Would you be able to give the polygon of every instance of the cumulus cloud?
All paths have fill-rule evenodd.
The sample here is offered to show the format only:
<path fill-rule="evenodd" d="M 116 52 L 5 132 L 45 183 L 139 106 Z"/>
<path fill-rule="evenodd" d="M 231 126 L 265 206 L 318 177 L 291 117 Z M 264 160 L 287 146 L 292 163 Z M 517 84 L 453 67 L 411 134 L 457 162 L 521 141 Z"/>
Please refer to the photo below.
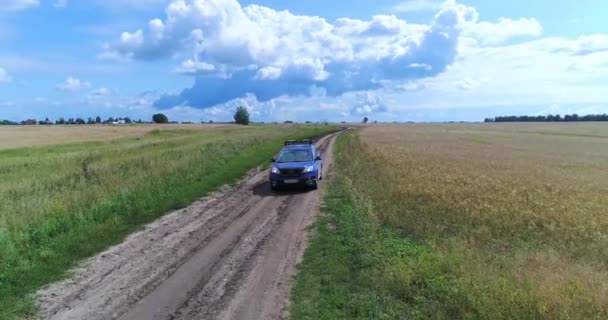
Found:
<path fill-rule="evenodd" d="M 0 68 L 0 83 L 5 82 L 9 82 L 13 80 L 6 70 L 1 67 Z"/>
<path fill-rule="evenodd" d="M 370 115 L 374 113 L 380 112 L 384 112 L 387 110 L 386 106 L 382 100 L 380 96 L 373 92 L 365 92 L 357 94 L 356 99 L 357 102 L 351 110 L 351 114 L 364 115 Z"/>
<path fill-rule="evenodd" d="M 194 59 L 190 59 L 185 61 L 179 66 L 174 71 L 179 74 L 190 75 L 197 75 L 209 73 L 215 71 L 215 67 L 213 64 L 192 60 Z"/>
<path fill-rule="evenodd" d="M 57 89 L 64 91 L 76 91 L 87 88 L 91 86 L 91 83 L 86 81 L 81 80 L 70 76 L 71 77 L 68 77 L 62 82 L 57 85 Z"/>
<path fill-rule="evenodd" d="M 37 7 L 39 4 L 39 0 L 3 0 L 0 4 L 0 11 L 18 11 L 34 7 Z"/>
<path fill-rule="evenodd" d="M 464 24 L 477 19 L 477 12 L 472 8 L 450 1 L 446 2 L 428 25 L 412 25 L 391 15 L 374 16 L 371 20 L 339 19 L 333 24 L 320 17 L 295 15 L 287 11 L 278 11 L 258 5 L 241 6 L 236 0 L 174 0 L 166 9 L 167 17 L 163 20 L 155 19 L 149 22 L 148 27 L 131 32 L 123 32 L 118 41 L 107 46 L 102 56 L 126 59 L 151 60 L 172 57 L 179 53 L 190 52 L 195 56 L 176 68 L 177 72 L 197 75 L 194 86 L 178 95 L 168 95 L 159 100 L 156 105 L 164 108 L 179 105 L 186 105 L 202 108 L 209 107 L 241 97 L 250 92 L 263 102 L 282 95 L 309 95 L 311 85 L 323 88 L 329 96 L 335 96 L 352 91 L 380 88 L 383 81 L 410 79 L 433 76 L 443 72 L 455 57 L 460 33 Z"/>
<path fill-rule="evenodd" d="M 503 43 L 508 40 L 515 37 L 522 36 L 537 37 L 542 35 L 543 29 L 541 24 L 534 18 L 523 18 L 515 20 L 508 18 L 501 18 L 496 22 L 488 22 L 482 21 L 475 23 L 469 23 L 464 29 L 463 35 L 475 38 L 480 41 L 482 45 L 494 45 Z"/>

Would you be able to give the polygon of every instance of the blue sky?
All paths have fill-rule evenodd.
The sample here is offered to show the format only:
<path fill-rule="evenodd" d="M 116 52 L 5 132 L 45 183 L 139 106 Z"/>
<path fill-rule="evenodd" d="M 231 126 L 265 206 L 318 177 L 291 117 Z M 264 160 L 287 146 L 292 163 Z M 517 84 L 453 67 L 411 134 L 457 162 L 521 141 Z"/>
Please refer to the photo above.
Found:
<path fill-rule="evenodd" d="M 505 114 L 608 113 L 608 27 L 602 14 L 608 11 L 608 2 L 599 0 L 562 1 L 532 0 L 497 1 L 367 0 L 336 1 L 222 0 L 3 0 L 0 5 L 0 119 L 118 116 L 149 119 L 153 113 L 164 112 L 172 119 L 183 121 L 229 120 L 234 109 L 240 105 L 249 107 L 254 119 L 264 121 L 303 120 L 357 121 L 365 116 L 379 121 L 422 121 L 481 120 L 485 117 Z"/>

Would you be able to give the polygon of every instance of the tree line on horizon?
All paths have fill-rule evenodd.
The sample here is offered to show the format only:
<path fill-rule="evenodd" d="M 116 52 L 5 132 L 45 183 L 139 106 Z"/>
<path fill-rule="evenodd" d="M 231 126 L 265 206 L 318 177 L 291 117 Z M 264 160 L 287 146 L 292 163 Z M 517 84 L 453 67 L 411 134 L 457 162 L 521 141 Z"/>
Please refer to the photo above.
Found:
<path fill-rule="evenodd" d="M 534 116 L 524 115 L 518 116 L 514 115 L 506 116 L 497 116 L 493 118 L 486 118 L 483 122 L 567 122 L 590 121 L 608 121 L 608 114 L 592 114 L 580 116 L 577 114 L 569 114 L 562 116 L 558 114 L 556 115 L 542 115 Z"/>
<path fill-rule="evenodd" d="M 128 117 L 121 117 L 113 118 L 115 117 L 110 117 L 104 120 L 98 116 L 94 118 L 90 117 L 86 119 L 78 117 L 79 118 L 65 118 L 61 117 L 53 121 L 46 117 L 44 120 L 28 119 L 18 122 L 7 120 L 1 120 L 0 125 L 69 125 L 102 124 L 109 124 L 114 122 L 119 121 L 130 124 L 133 123 L 148 123 L 140 119 L 134 120 Z"/>
<path fill-rule="evenodd" d="M 89 117 L 86 119 L 80 117 L 76 118 L 67 118 L 61 117 L 53 121 L 48 118 L 42 120 L 32 119 L 28 119 L 18 122 L 7 120 L 0 120 L 0 125 L 78 125 L 111 124 L 115 123 L 134 124 L 159 123 L 178 123 L 176 122 L 170 122 L 167 116 L 163 114 L 154 114 L 151 121 L 145 121 L 141 119 L 134 120 L 129 117 L 110 117 L 106 119 L 103 119 L 99 116 L 93 117 Z"/>

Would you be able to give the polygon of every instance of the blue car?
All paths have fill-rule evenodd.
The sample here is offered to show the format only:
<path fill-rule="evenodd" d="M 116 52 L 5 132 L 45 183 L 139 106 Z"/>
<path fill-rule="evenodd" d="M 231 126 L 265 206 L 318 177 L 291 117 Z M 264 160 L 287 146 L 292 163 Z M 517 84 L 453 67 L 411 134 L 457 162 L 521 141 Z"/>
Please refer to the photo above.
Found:
<path fill-rule="evenodd" d="M 271 188 L 274 190 L 287 186 L 304 186 L 316 189 L 319 181 L 323 176 L 323 165 L 321 156 L 311 140 L 304 140 L 300 141 L 290 140 L 285 142 L 284 146 L 275 158 L 272 159 L 272 165 L 269 176 Z"/>

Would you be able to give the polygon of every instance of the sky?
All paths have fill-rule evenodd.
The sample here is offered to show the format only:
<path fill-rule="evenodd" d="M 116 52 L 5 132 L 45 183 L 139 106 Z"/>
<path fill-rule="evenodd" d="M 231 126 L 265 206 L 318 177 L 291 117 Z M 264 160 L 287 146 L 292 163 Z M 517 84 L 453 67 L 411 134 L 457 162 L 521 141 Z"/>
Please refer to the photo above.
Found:
<path fill-rule="evenodd" d="M 496 115 L 525 114 L 608 113 L 608 27 L 603 13 L 608 12 L 608 2 L 603 0 L 556 1 L 542 0 L 483 1 L 479 0 L 351 0 L 347 1 L 211 0 L 0 0 L 0 118 L 18 121 L 29 118 L 126 117 L 149 120 L 154 113 L 163 112 L 175 121 L 230 121 L 237 106 L 247 106 L 254 121 L 359 121 L 364 117 L 379 121 L 479 121 Z"/>

